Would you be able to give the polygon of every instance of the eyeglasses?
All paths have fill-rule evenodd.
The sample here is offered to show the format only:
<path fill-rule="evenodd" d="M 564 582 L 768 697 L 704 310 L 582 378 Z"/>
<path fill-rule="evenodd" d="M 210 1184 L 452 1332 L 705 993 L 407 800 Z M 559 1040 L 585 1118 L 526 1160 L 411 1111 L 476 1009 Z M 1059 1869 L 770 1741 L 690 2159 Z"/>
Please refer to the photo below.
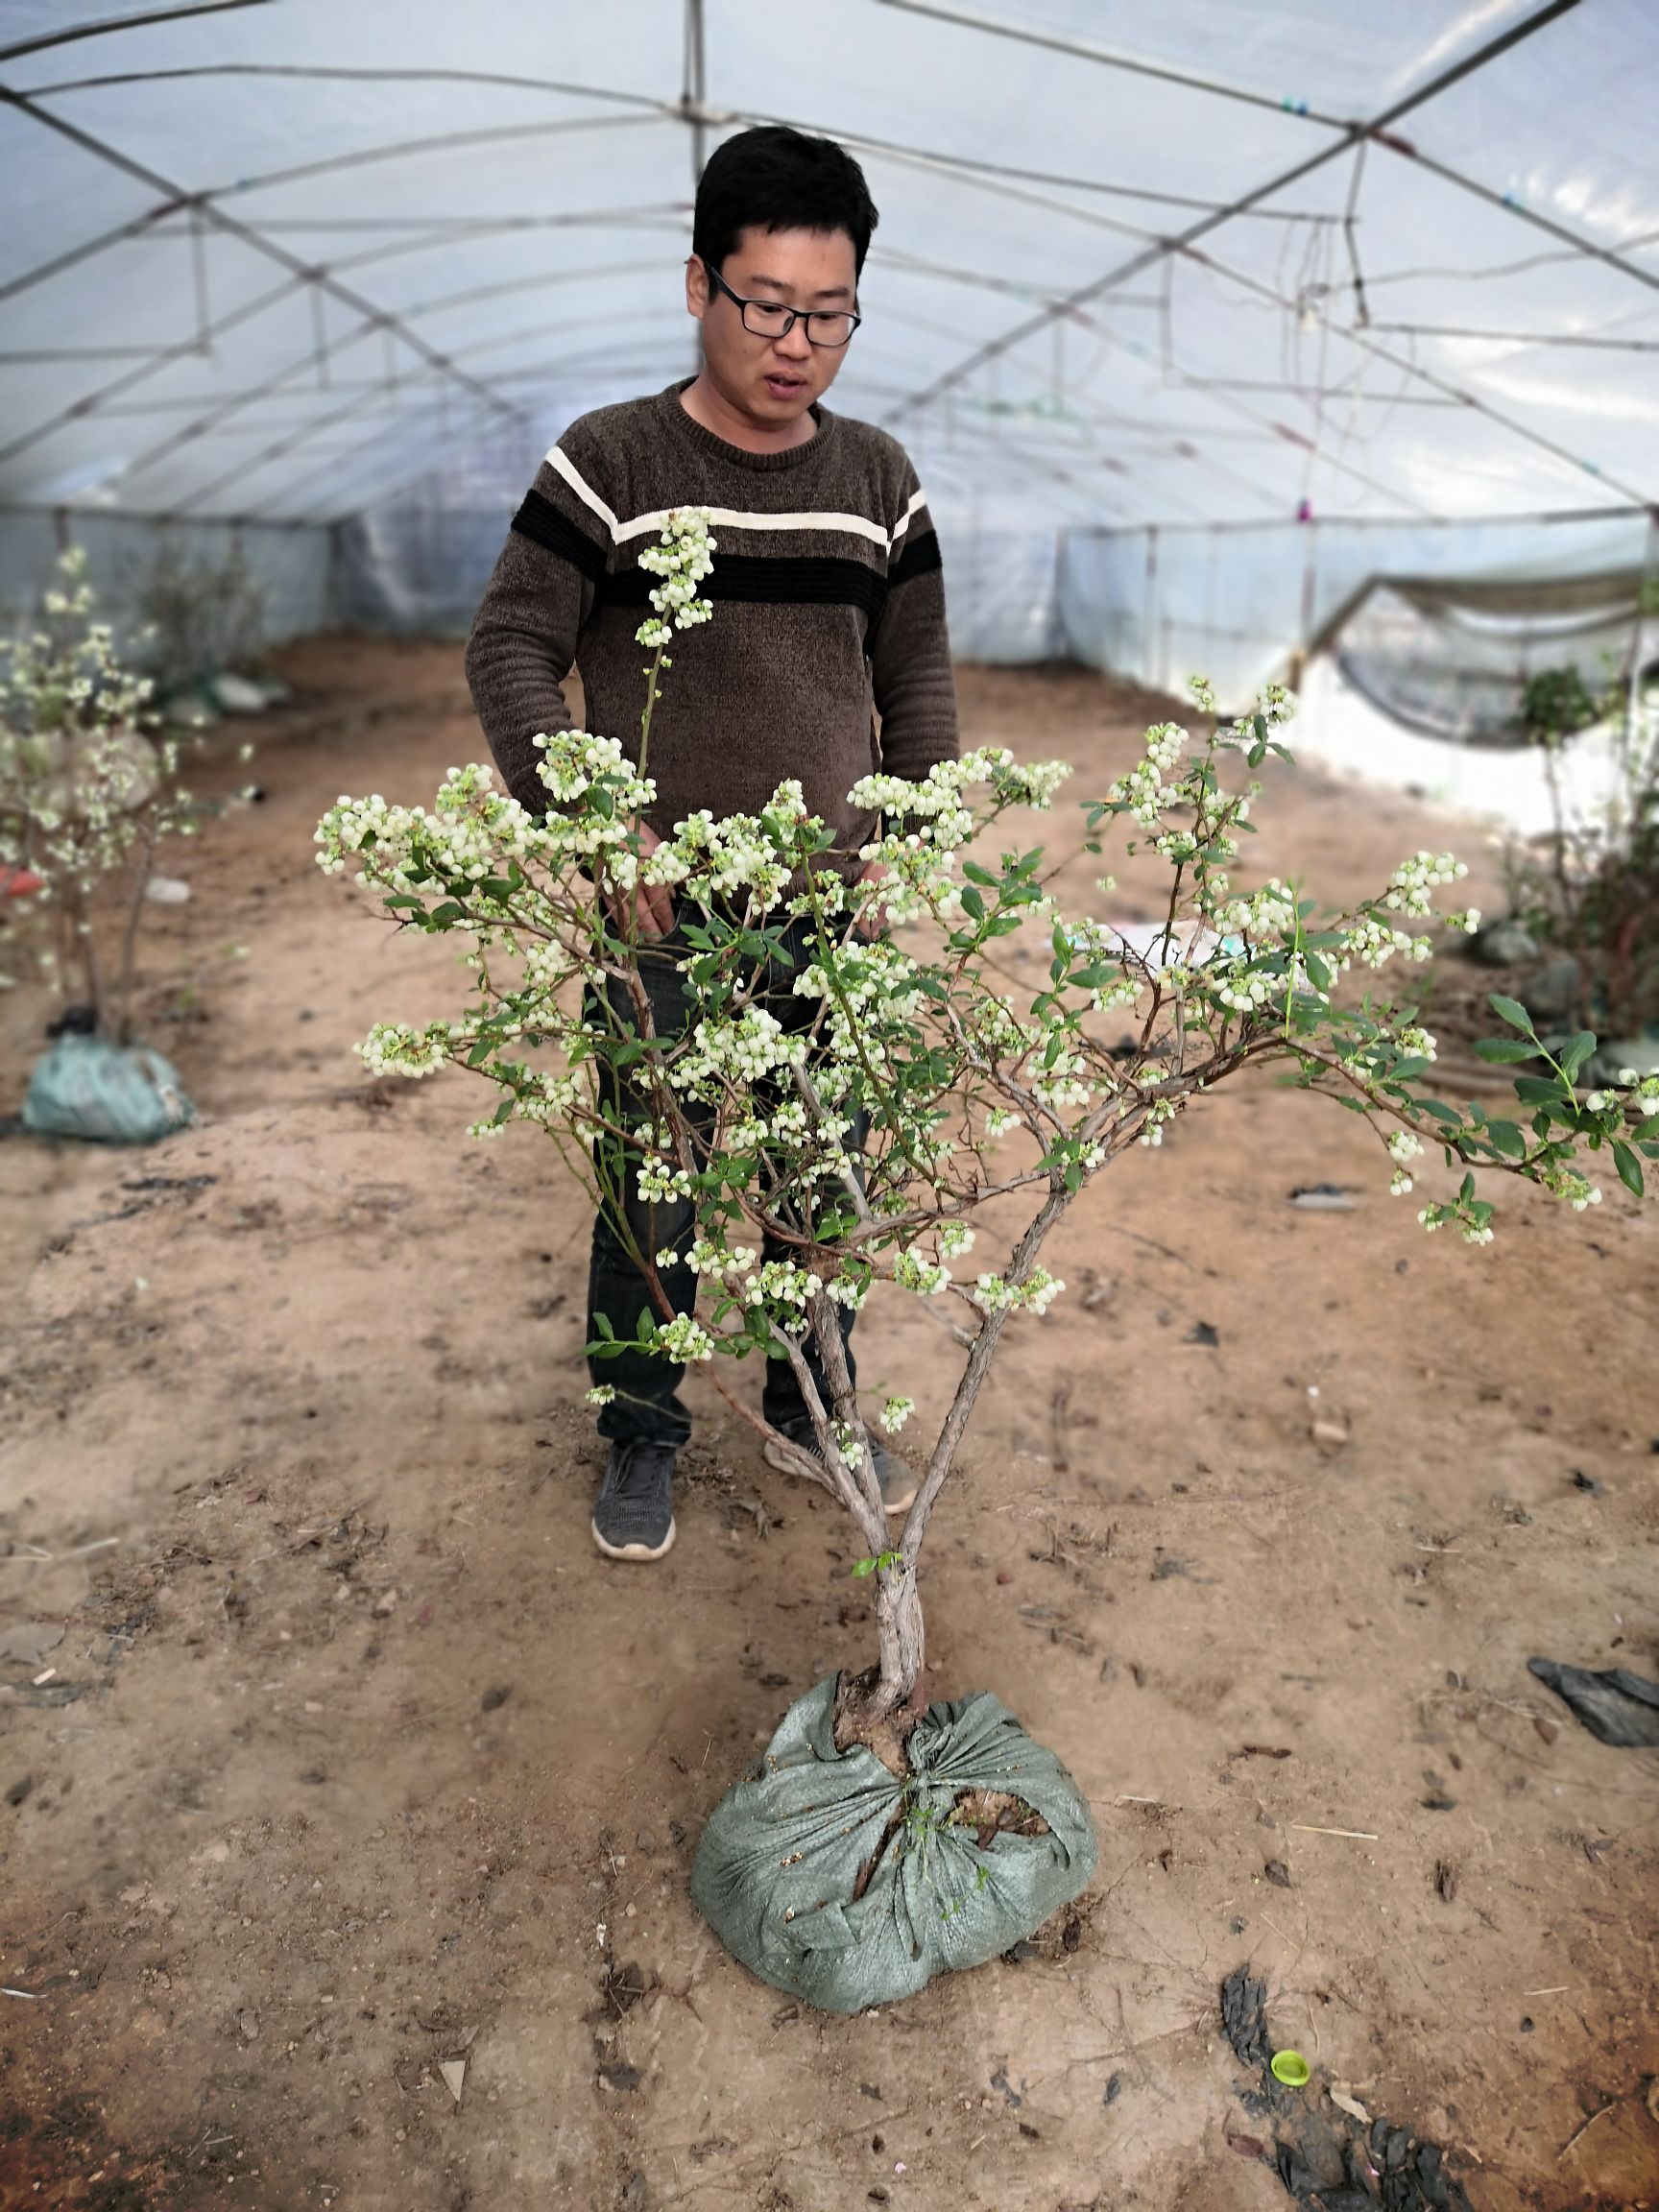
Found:
<path fill-rule="evenodd" d="M 743 298 L 735 293 L 711 266 L 704 264 L 709 284 L 739 307 L 743 327 L 752 334 L 775 340 L 787 335 L 799 320 L 805 324 L 809 343 L 818 348 L 834 350 L 846 346 L 862 320 L 858 314 L 850 311 L 800 310 L 773 301 Z"/>

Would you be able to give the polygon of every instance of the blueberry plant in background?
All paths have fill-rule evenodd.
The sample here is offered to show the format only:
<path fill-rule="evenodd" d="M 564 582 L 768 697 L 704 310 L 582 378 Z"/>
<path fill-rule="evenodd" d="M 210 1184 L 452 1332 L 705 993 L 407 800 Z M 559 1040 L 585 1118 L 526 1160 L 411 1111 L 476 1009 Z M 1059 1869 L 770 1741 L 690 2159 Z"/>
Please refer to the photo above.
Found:
<path fill-rule="evenodd" d="M 1105 920 L 1061 908 L 1051 857 L 1014 839 L 1014 815 L 1050 807 L 1069 770 L 985 748 L 910 783 L 875 774 L 853 794 L 881 824 L 860 859 L 885 872 L 850 882 L 791 781 L 754 816 L 692 816 L 657 843 L 637 827 L 649 801 L 648 719 L 675 631 L 710 615 L 697 589 L 714 550 L 700 513 L 680 512 L 654 551 L 645 730 L 632 756 L 615 737 L 565 731 L 539 739 L 547 811 L 533 816 L 477 765 L 451 770 L 431 810 L 342 797 L 317 831 L 325 870 L 353 868 L 401 925 L 465 939 L 470 1002 L 450 1020 L 376 1026 L 360 1050 L 376 1073 L 469 1069 L 500 1093 L 473 1135 L 499 1138 L 520 1121 L 539 1128 L 620 1224 L 619 1183 L 692 1205 L 695 1234 L 674 1254 L 639 1254 L 657 1308 L 637 1342 L 672 1360 L 706 1362 L 733 1411 L 763 1428 L 719 1369 L 749 1351 L 788 1356 L 811 1413 L 819 1453 L 793 1455 L 854 1517 L 876 1611 L 877 1664 L 842 1677 L 835 1743 L 872 1745 L 900 1772 L 925 1651 L 916 1568 L 929 1524 L 1012 1315 L 1043 1312 L 1065 1289 L 1043 1261 L 1055 1227 L 1131 1145 L 1158 1146 L 1169 1122 L 1220 1084 L 1268 1063 L 1373 1128 L 1397 1194 L 1437 1161 L 1452 1171 L 1417 1217 L 1480 1244 L 1493 1236 L 1489 1177 L 1511 1173 L 1580 1210 L 1598 1200 L 1603 1167 L 1640 1193 L 1644 1160 L 1659 1159 L 1659 1078 L 1577 1090 L 1596 1040 L 1586 1032 L 1547 1050 L 1517 1002 L 1493 1000 L 1507 1033 L 1477 1048 L 1513 1075 L 1517 1104 L 1506 1114 L 1434 1094 L 1434 1041 L 1382 976 L 1430 957 L 1432 926 L 1473 928 L 1476 916 L 1434 911 L 1463 869 L 1448 854 L 1413 854 L 1368 899 L 1328 914 L 1287 883 L 1234 880 L 1262 760 L 1279 753 L 1293 702 L 1273 685 L 1243 719 L 1216 726 L 1208 685 L 1193 684 L 1202 729 L 1158 723 L 1133 769 L 1082 807 L 1078 844 L 1097 855 L 1112 833 L 1163 858 L 1167 899 L 1156 943 L 1138 950 Z M 887 1525 L 870 1450 L 871 1423 L 898 1431 L 914 1410 L 902 1397 L 868 1408 L 849 1382 L 838 1313 L 862 1307 L 877 1283 L 959 1305 L 969 1342 L 902 1534 Z M 692 1019 L 673 1037 L 652 1032 L 637 894 L 659 886 L 676 901 Z M 797 943 L 783 1015 L 757 987 Z M 1035 981 L 1015 976 L 1016 946 L 1041 947 Z M 695 1277 L 695 1299 L 672 1295 L 671 1270 Z M 809 1335 L 828 1383 L 820 1394 L 805 1353 Z"/>
<path fill-rule="evenodd" d="M 241 692 L 275 699 L 284 696 L 282 685 L 250 681 L 263 670 L 267 594 L 252 573 L 239 537 L 233 537 L 222 559 L 188 557 L 175 541 L 165 539 L 137 593 L 146 632 L 146 662 L 167 720 L 184 728 L 210 723 L 222 703 L 221 686 L 240 683 Z"/>
<path fill-rule="evenodd" d="M 1551 829 L 1530 850 L 1512 843 L 1506 868 L 1512 907 L 1535 945 L 1561 955 L 1575 1022 L 1595 1022 L 1604 1037 L 1596 1070 L 1616 1073 L 1623 1049 L 1647 1071 L 1659 1063 L 1659 719 L 1654 710 L 1651 668 L 1643 664 L 1659 611 L 1659 580 L 1643 585 L 1626 661 L 1594 689 L 1575 664 L 1538 669 L 1523 687 L 1520 718 L 1529 743 L 1541 753 L 1552 816 Z M 1600 724 L 1612 742 L 1615 775 L 1604 804 L 1593 811 L 1574 804 L 1563 772 L 1563 758 L 1575 736 Z"/>
<path fill-rule="evenodd" d="M 99 1033 L 123 1044 L 129 1039 L 136 944 L 156 844 L 166 835 L 191 833 L 187 793 L 177 784 L 178 745 L 154 735 L 153 684 L 125 659 L 110 627 L 94 619 L 95 601 L 80 548 L 62 554 L 56 585 L 45 593 L 39 624 L 24 637 L 0 640 L 0 878 L 10 883 L 9 936 L 58 992 L 86 1007 Z"/>

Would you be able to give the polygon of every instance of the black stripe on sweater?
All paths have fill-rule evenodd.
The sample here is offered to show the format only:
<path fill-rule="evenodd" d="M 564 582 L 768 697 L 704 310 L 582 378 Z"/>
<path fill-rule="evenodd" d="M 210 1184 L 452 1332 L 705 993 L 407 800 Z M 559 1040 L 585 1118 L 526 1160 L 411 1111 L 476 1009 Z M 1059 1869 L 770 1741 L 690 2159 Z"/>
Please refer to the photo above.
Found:
<path fill-rule="evenodd" d="M 905 549 L 889 572 L 887 580 L 890 588 L 896 589 L 918 575 L 942 570 L 942 559 L 936 531 L 929 529 L 910 541 Z"/>
<path fill-rule="evenodd" d="M 513 531 L 527 538 L 574 565 L 589 581 L 597 582 L 606 575 L 607 553 L 540 493 L 531 488 L 510 524 Z"/>
<path fill-rule="evenodd" d="M 887 596 L 888 581 L 872 567 L 854 560 L 823 556 L 787 557 L 729 555 L 720 553 L 702 588 L 710 600 L 742 603 L 852 605 L 873 619 L 878 615 Z M 652 572 L 634 566 L 609 577 L 600 590 L 604 602 L 631 608 L 644 608 L 658 580 Z"/>

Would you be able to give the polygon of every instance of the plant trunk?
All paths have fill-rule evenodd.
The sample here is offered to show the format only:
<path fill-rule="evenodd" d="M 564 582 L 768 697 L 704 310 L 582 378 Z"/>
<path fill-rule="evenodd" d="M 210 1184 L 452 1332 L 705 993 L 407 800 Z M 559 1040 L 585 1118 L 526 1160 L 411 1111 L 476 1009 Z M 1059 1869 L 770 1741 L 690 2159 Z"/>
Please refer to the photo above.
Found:
<path fill-rule="evenodd" d="M 99 957 L 88 902 L 78 891 L 69 911 L 73 942 L 81 964 L 86 1004 L 92 1009 L 96 1032 L 101 1035 L 106 1034 L 108 1015 L 102 967 Z"/>
<path fill-rule="evenodd" d="M 115 1040 L 125 1046 L 132 1042 L 131 1008 L 134 976 L 136 943 L 153 865 L 156 836 L 156 823 L 153 817 L 149 823 L 143 849 L 136 868 L 128 910 L 112 1024 Z"/>
<path fill-rule="evenodd" d="M 874 1717 L 882 1718 L 907 1704 L 920 1679 L 925 1656 L 925 1626 L 914 1564 L 905 1564 L 880 1573 L 877 1599 L 877 1621 L 879 1661 L 878 1681 L 872 1703 Z"/>
<path fill-rule="evenodd" d="M 924 1622 L 913 1564 L 879 1570 L 876 1605 L 879 1665 L 858 1676 L 843 1676 L 836 1710 L 835 1742 L 843 1750 L 857 1743 L 870 1749 L 897 1776 L 910 1772 L 904 1747 L 918 1717 L 912 1701 L 922 1675 L 925 1647 Z"/>

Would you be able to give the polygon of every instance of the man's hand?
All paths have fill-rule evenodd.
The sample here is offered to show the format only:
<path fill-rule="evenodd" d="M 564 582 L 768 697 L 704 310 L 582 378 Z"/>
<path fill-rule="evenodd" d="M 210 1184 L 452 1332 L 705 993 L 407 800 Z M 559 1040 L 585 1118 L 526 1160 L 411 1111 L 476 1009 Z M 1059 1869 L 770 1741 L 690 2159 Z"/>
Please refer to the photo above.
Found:
<path fill-rule="evenodd" d="M 874 902 L 862 909 L 854 926 L 858 934 L 872 940 L 885 932 L 888 926 L 887 908 L 879 902 Z M 888 863 L 876 859 L 869 862 L 854 880 L 858 883 L 879 884 L 891 874 Z"/>
<path fill-rule="evenodd" d="M 618 928 L 627 927 L 631 903 L 633 926 L 639 937 L 654 940 L 669 934 L 674 925 L 674 902 L 670 888 L 666 884 L 637 882 L 631 902 L 608 886 L 605 893 L 606 902 Z M 640 821 L 633 826 L 638 840 L 638 856 L 641 862 L 660 846 L 661 839 L 649 826 Z"/>

